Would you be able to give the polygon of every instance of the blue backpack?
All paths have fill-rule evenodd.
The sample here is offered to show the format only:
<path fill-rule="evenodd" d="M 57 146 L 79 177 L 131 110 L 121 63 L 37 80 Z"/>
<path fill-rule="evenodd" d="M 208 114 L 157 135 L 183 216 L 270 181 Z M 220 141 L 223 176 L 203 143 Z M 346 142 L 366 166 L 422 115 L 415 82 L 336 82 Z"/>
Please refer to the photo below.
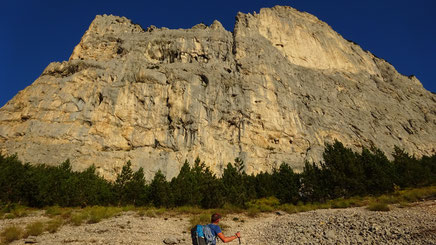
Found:
<path fill-rule="evenodd" d="M 207 225 L 197 225 L 192 229 L 191 230 L 191 236 L 193 244 L 194 245 L 215 245 L 216 243 L 216 236 L 213 235 L 211 228 Z"/>

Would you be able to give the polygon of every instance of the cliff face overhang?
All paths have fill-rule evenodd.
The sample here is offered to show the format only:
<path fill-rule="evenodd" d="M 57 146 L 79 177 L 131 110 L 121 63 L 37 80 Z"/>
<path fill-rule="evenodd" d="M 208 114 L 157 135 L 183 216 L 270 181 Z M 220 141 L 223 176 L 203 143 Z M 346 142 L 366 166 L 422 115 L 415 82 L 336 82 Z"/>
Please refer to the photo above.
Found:
<path fill-rule="evenodd" d="M 19 93 L 0 110 L 0 147 L 3 154 L 18 153 L 22 160 L 37 163 L 57 164 L 69 158 L 78 171 L 94 163 L 99 172 L 111 179 L 129 159 L 137 167 L 143 167 L 149 179 L 159 168 L 170 177 L 176 175 L 185 159 L 192 161 L 198 156 L 218 173 L 237 157 L 245 159 L 248 173 L 269 170 L 285 161 L 298 170 L 303 166 L 305 160 L 320 161 L 324 143 L 337 139 L 354 148 L 374 145 L 389 154 L 397 144 L 416 156 L 434 154 L 436 139 L 436 96 L 425 90 L 416 78 L 402 76 L 389 64 L 341 37 L 326 24 L 315 17 L 288 7 L 277 6 L 270 9 L 263 9 L 257 14 L 237 14 L 234 33 L 226 31 L 217 20 L 210 27 L 201 24 L 185 30 L 150 27 L 145 30 L 124 17 L 108 16 L 97 16 L 71 55 L 69 61 L 51 63 L 34 83 Z"/>

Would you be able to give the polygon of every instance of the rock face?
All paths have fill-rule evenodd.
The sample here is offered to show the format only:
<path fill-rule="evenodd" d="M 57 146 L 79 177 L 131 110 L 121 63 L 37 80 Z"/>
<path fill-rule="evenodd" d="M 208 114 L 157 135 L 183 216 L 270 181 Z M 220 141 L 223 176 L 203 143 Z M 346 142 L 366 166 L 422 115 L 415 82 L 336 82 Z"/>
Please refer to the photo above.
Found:
<path fill-rule="evenodd" d="M 329 26 L 312 15 L 287 7 L 276 6 L 270 9 L 261 9 L 259 14 L 237 14 L 234 33 L 226 31 L 217 20 L 210 26 L 199 24 L 190 29 L 171 30 L 152 26 L 145 30 L 123 17 L 97 15 L 68 61 L 51 63 L 34 83 L 20 92 L 0 110 L 0 148 L 3 154 L 17 153 L 22 160 L 37 163 L 57 164 L 69 158 L 75 169 L 80 170 L 94 164 L 99 172 L 111 179 L 129 159 L 135 168 L 143 167 L 149 179 L 159 168 L 170 178 L 176 175 L 185 159 L 192 162 L 198 155 L 218 175 L 226 165 L 237 157 L 245 160 L 247 173 L 269 170 L 285 161 L 297 170 L 301 170 L 305 160 L 319 161 L 325 144 L 336 139 L 357 150 L 362 146 L 375 146 L 390 154 L 395 144 L 417 156 L 434 154 L 436 144 L 436 96 L 423 88 L 415 76 L 402 76 L 390 64 L 344 39 Z"/>

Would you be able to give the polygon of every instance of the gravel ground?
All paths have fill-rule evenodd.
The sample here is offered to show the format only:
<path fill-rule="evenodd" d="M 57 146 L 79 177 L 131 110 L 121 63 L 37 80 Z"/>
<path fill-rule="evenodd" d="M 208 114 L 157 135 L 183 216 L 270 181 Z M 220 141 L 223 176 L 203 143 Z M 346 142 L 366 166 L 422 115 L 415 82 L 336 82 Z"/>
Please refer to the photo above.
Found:
<path fill-rule="evenodd" d="M 295 214 L 287 214 L 282 212 L 262 214 L 255 218 L 247 217 L 241 214 L 226 215 L 221 222 L 225 225 L 224 235 L 230 235 L 239 230 L 242 236 L 241 244 L 436 244 L 436 200 L 416 203 L 406 208 L 392 207 L 392 211 L 384 212 L 375 212 L 369 211 L 364 208 L 333 209 L 319 210 Z M 177 217 L 141 217 L 133 212 L 127 212 L 122 215 L 93 224 L 84 224 L 80 226 L 65 225 L 54 234 L 44 233 L 37 237 L 32 237 L 16 241 L 10 244 L 23 244 L 33 242 L 46 245 L 61 244 L 83 245 L 88 244 L 190 244 L 189 221 L 189 216 Z M 0 230 L 9 224 L 25 225 L 36 220 L 47 221 L 40 211 L 28 217 L 9 220 L 0 220 Z M 239 244 L 237 239 L 229 244 Z"/>
<path fill-rule="evenodd" d="M 279 216 L 265 222 L 261 222 L 257 224 L 255 229 L 251 228 L 250 231 L 256 230 L 259 232 L 251 233 L 247 232 L 247 236 L 253 234 L 260 233 L 260 237 L 258 241 L 250 240 L 249 244 L 436 244 L 436 201 L 420 203 L 413 207 L 409 208 L 395 208 L 388 212 L 375 212 L 369 211 L 364 208 L 334 209 L 313 211 L 299 214 Z"/>

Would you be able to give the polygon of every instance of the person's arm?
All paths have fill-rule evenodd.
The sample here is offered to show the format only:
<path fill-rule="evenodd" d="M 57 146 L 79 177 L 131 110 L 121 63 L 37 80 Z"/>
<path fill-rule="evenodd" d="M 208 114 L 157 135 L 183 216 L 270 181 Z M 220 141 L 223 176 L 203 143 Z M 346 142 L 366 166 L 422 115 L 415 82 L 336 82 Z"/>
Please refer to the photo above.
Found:
<path fill-rule="evenodd" d="M 239 232 L 237 233 L 233 236 L 228 237 L 224 236 L 225 235 L 221 232 L 217 234 L 220 239 L 225 243 L 232 241 L 238 238 L 239 236 L 240 238 L 240 234 Z"/>

